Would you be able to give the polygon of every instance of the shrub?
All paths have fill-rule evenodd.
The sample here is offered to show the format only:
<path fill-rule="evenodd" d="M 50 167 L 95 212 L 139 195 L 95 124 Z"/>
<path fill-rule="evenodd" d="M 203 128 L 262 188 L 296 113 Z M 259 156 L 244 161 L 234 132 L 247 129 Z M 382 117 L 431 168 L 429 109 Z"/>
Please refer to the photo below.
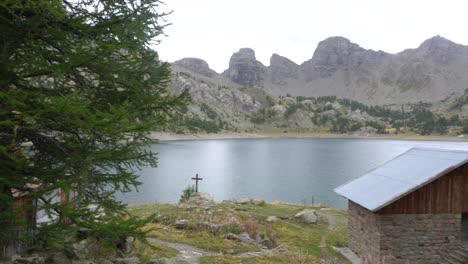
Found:
<path fill-rule="evenodd" d="M 193 186 L 189 186 L 184 189 L 180 198 L 179 203 L 182 203 L 188 200 L 195 192 L 195 187 Z"/>

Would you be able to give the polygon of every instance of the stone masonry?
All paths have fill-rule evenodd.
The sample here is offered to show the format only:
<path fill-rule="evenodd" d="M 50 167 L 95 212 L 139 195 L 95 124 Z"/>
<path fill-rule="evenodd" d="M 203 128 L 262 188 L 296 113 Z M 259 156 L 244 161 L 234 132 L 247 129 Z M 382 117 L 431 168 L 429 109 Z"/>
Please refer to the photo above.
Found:
<path fill-rule="evenodd" d="M 380 235 L 378 221 L 378 215 L 349 200 L 348 217 L 349 240 L 348 244 L 349 248 L 363 258 L 370 260 L 380 259 Z"/>
<path fill-rule="evenodd" d="M 349 200 L 349 248 L 362 257 L 367 259 L 371 263 L 390 263 L 394 264 L 419 263 L 439 263 L 441 255 L 460 246 L 461 224 L 461 214 L 376 214 Z"/>

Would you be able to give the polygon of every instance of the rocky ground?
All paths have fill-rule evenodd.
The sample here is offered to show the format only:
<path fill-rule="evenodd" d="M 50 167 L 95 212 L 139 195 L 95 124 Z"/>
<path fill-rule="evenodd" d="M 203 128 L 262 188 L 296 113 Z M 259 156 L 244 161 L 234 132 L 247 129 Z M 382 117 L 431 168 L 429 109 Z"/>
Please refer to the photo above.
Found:
<path fill-rule="evenodd" d="M 2 263 L 27 264 L 60 263 L 79 264 L 156 264 L 173 263 L 177 264 L 208 263 L 349 263 L 335 251 L 334 247 L 342 247 L 347 244 L 347 211 L 323 207 L 319 205 L 294 205 L 277 202 L 267 203 L 263 200 L 246 197 L 216 203 L 207 193 L 196 193 L 180 204 L 157 204 L 133 205 L 128 208 L 131 214 L 141 217 L 153 216 L 152 221 L 145 226 L 150 235 L 145 244 L 128 237 L 119 254 L 105 254 L 99 251 L 99 243 L 89 238 L 83 238 L 72 246 L 65 252 L 46 252 L 24 256 L 15 256 L 10 260 Z"/>
<path fill-rule="evenodd" d="M 149 240 L 153 243 L 162 245 L 175 249 L 179 252 L 171 257 L 159 258 L 157 263 L 347 263 L 332 247 L 345 245 L 347 237 L 346 224 L 346 212 L 342 210 L 324 208 L 320 206 L 292 205 L 275 202 L 269 205 L 260 199 L 252 199 L 248 197 L 241 197 L 235 200 L 216 203 L 206 194 L 199 194 L 178 205 L 157 204 L 130 206 L 132 213 L 143 216 L 156 212 L 156 216 L 148 228 L 154 228 L 153 234 L 158 238 Z"/>

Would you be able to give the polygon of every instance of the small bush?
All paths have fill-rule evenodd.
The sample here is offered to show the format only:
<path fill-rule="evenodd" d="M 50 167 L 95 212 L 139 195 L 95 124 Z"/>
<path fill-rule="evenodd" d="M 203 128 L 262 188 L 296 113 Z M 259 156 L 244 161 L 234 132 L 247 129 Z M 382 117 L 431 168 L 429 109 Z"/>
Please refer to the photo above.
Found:
<path fill-rule="evenodd" d="M 179 203 L 182 203 L 188 200 L 195 192 L 195 187 L 193 186 L 189 186 L 184 189 L 180 198 Z"/>

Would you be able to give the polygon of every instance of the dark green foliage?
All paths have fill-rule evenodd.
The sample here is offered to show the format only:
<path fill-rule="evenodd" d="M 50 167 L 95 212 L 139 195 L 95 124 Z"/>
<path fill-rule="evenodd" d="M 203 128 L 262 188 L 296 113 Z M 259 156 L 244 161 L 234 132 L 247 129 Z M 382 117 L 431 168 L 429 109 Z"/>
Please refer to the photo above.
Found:
<path fill-rule="evenodd" d="M 296 112 L 300 109 L 302 109 L 304 107 L 303 104 L 299 103 L 294 103 L 296 104 L 292 104 L 288 106 L 284 114 L 285 119 L 286 118 L 290 116 Z"/>
<path fill-rule="evenodd" d="M 275 105 L 275 101 L 273 97 L 269 95 L 267 95 L 266 98 L 267 106 L 268 106 L 270 107 Z"/>
<path fill-rule="evenodd" d="M 344 117 L 340 117 L 336 119 L 336 122 L 333 122 L 332 131 L 340 133 L 344 133 L 349 132 L 350 120 Z"/>
<path fill-rule="evenodd" d="M 125 192 L 140 184 L 135 171 L 144 166 L 157 166 L 157 156 L 145 147 L 154 142 L 149 136 L 149 132 L 160 129 L 166 125 L 170 115 L 176 107 L 188 99 L 185 92 L 179 96 L 171 96 L 166 88 L 170 75 L 169 65 L 160 61 L 157 53 L 148 47 L 152 44 L 156 44 L 165 25 L 159 23 L 163 15 L 155 11 L 159 4 L 158 0 L 127 1 L 123 0 L 93 1 L 82 0 L 68 1 L 4 0 L 0 5 L 0 202 L 0 234 L 7 233 L 13 221 L 11 212 L 14 201 L 12 189 L 23 190 L 27 184 L 37 184 L 38 188 L 33 192 L 24 192 L 26 198 L 43 200 L 38 209 L 56 213 L 58 220 L 39 230 L 43 241 L 51 237 L 64 241 L 68 238 L 59 234 L 82 226 L 109 232 L 108 237 L 125 233 L 137 235 L 136 231 L 143 223 L 136 219 L 125 217 L 124 205 L 114 199 L 114 193 L 121 191 Z M 108 214 L 100 221 L 89 222 L 92 214 L 88 205 L 98 205 Z M 44 197 L 57 196 L 58 189 L 71 195 L 70 200 L 62 203 Z"/>
<path fill-rule="evenodd" d="M 223 128 L 217 122 L 213 121 L 203 120 L 196 117 L 192 118 L 186 118 L 185 120 L 185 124 L 184 124 L 187 128 L 193 132 L 196 132 L 202 130 L 208 133 L 218 133 Z"/>
<path fill-rule="evenodd" d="M 255 124 L 261 124 L 265 123 L 266 119 L 264 114 L 263 111 L 253 113 L 250 117 L 250 121 Z"/>
<path fill-rule="evenodd" d="M 218 117 L 218 115 L 216 111 L 211 108 L 208 104 L 204 103 L 203 102 L 200 106 L 200 110 L 207 115 L 210 119 L 214 119 Z"/>
<path fill-rule="evenodd" d="M 193 186 L 189 186 L 184 189 L 180 198 L 179 203 L 182 203 L 188 200 L 195 192 L 195 187 Z"/>

